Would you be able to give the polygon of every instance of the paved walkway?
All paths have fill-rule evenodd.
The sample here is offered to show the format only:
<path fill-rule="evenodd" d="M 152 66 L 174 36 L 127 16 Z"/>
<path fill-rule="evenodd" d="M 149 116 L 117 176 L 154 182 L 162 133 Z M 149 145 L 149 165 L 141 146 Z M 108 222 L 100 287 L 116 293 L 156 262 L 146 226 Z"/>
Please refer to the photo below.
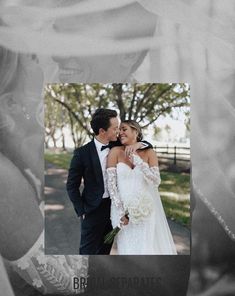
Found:
<path fill-rule="evenodd" d="M 53 165 L 46 162 L 45 167 L 45 254 L 78 254 L 80 235 L 80 220 L 76 215 L 71 203 L 67 195 L 65 187 L 67 176 L 67 171 L 63 169 L 57 168 Z M 177 249 L 178 254 L 182 255 L 186 255 L 190 254 L 190 231 L 186 228 L 175 222 L 168 219 L 168 221 Z M 116 253 L 114 244 L 111 254 L 115 254 Z"/>

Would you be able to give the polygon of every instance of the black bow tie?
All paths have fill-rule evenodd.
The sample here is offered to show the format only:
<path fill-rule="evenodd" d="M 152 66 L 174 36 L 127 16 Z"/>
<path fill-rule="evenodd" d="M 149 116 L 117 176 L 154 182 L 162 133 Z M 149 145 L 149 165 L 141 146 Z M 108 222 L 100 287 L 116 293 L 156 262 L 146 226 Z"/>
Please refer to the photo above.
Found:
<path fill-rule="evenodd" d="M 105 149 L 110 148 L 110 144 L 106 145 L 104 145 L 101 147 L 101 151 L 103 151 Z"/>

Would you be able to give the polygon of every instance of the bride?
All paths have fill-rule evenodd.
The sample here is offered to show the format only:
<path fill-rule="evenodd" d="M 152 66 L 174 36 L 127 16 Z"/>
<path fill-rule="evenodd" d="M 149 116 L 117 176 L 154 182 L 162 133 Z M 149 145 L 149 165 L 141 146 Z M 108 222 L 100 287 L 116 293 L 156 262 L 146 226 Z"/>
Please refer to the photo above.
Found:
<path fill-rule="evenodd" d="M 141 129 L 138 123 L 132 120 L 126 120 L 121 123 L 120 130 L 120 140 L 123 146 L 113 148 L 108 155 L 107 167 L 108 185 L 111 201 L 111 219 L 113 227 L 122 224 L 121 230 L 117 235 L 117 253 L 120 255 L 146 255 L 150 254 L 155 255 L 172 255 L 177 254 L 176 249 L 166 218 L 158 190 L 160 182 L 160 177 L 156 153 L 151 149 L 142 150 L 127 157 L 125 154 L 125 146 L 133 144 L 142 139 Z"/>

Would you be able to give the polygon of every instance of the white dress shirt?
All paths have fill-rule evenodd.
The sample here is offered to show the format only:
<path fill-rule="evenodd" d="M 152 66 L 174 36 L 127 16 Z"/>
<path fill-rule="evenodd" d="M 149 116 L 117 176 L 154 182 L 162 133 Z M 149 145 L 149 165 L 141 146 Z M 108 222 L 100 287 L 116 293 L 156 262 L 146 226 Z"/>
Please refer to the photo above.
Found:
<path fill-rule="evenodd" d="M 107 165 L 107 157 L 109 153 L 110 149 L 108 148 L 107 148 L 102 151 L 101 152 L 101 148 L 103 145 L 107 145 L 100 142 L 95 138 L 94 137 L 94 142 L 96 147 L 100 162 L 102 170 L 103 177 L 104 183 L 104 191 L 103 198 L 105 198 L 109 197 L 109 195 L 107 185 L 107 175 L 106 171 Z M 108 145 L 108 142 L 107 144 Z"/>

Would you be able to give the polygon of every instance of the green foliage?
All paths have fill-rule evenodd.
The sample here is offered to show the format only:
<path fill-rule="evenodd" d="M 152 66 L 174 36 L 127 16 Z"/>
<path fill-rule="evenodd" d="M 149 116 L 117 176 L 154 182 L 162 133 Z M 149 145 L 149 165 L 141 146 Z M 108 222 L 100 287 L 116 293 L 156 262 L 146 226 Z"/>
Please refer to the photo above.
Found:
<path fill-rule="evenodd" d="M 185 226 L 190 227 L 190 199 L 177 200 L 171 197 L 173 193 L 180 195 L 185 195 L 190 194 L 190 175 L 183 173 L 176 173 L 164 171 L 161 171 L 161 184 L 159 188 L 160 193 L 163 206 L 167 216 L 168 217 L 184 225 Z M 164 196 L 162 195 L 164 191 Z"/>
<path fill-rule="evenodd" d="M 176 108 L 181 108 L 185 112 L 189 112 L 189 89 L 187 84 L 177 84 L 173 83 L 169 84 L 156 84 L 152 83 L 140 84 L 119 83 L 117 84 L 48 84 L 45 88 L 45 119 L 46 135 L 48 138 L 52 137 L 55 142 L 55 130 L 61 130 L 61 136 L 63 136 L 62 132 L 64 127 L 68 127 L 71 131 L 71 133 L 75 146 L 83 145 L 87 135 L 91 138 L 93 136 L 90 127 L 91 116 L 97 108 L 112 108 L 118 110 L 121 120 L 128 119 L 133 119 L 140 123 L 143 129 L 154 123 L 161 115 L 171 114 Z"/>
<path fill-rule="evenodd" d="M 189 194 L 190 192 L 190 176 L 189 174 L 181 173 L 177 173 L 165 171 L 161 171 L 161 184 L 159 188 L 160 191 L 167 192 L 173 192 L 179 194 Z"/>
<path fill-rule="evenodd" d="M 169 198 L 165 197 L 161 197 L 161 198 L 166 215 L 166 216 L 179 223 L 189 228 L 190 226 L 190 204 L 189 200 L 173 200 Z"/>
<path fill-rule="evenodd" d="M 72 153 L 64 152 L 56 153 L 53 151 L 49 151 L 49 150 L 44 153 L 44 159 L 50 163 L 54 164 L 55 165 L 60 168 L 67 169 L 68 171 L 70 163 L 70 162 L 72 158 Z"/>

